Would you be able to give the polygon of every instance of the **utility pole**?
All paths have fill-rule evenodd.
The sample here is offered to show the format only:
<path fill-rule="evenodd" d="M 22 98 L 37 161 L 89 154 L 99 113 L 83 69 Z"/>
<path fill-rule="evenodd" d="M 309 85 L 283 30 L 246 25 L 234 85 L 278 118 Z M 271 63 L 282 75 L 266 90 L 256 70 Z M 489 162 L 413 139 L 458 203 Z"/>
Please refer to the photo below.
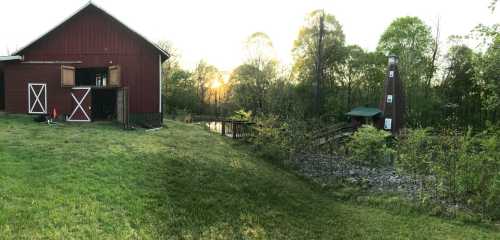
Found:
<path fill-rule="evenodd" d="M 316 58 L 315 81 L 313 85 L 314 85 L 314 110 L 317 117 L 320 117 L 321 113 L 321 85 L 323 73 L 323 62 L 322 55 L 324 32 L 324 18 L 325 16 L 323 11 L 320 16 L 319 23 L 319 33 L 318 38 Z"/>

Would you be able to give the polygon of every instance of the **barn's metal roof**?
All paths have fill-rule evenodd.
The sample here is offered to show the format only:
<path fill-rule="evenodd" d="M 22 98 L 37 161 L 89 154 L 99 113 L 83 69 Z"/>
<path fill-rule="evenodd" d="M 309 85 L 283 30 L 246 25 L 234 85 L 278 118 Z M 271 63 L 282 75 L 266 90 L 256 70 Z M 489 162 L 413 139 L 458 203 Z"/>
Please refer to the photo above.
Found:
<path fill-rule="evenodd" d="M 377 108 L 365 107 L 356 107 L 346 114 L 350 116 L 363 117 L 373 117 L 377 115 L 382 113 L 382 111 L 381 110 Z"/>
<path fill-rule="evenodd" d="M 164 59 L 168 59 L 170 56 L 170 54 L 161 48 L 156 44 L 149 40 L 145 37 L 122 22 L 117 18 L 112 15 L 94 3 L 90 1 L 89 2 L 79 9 L 74 13 L 67 18 L 62 22 L 39 37 L 14 53 L 13 55 L 18 55 L 23 51 L 56 29 L 71 19 L 79 13 L 85 9 L 91 6 L 92 6 L 100 10 L 124 26 L 129 30 L 137 35 L 147 42 L 159 51 L 167 58 Z"/>

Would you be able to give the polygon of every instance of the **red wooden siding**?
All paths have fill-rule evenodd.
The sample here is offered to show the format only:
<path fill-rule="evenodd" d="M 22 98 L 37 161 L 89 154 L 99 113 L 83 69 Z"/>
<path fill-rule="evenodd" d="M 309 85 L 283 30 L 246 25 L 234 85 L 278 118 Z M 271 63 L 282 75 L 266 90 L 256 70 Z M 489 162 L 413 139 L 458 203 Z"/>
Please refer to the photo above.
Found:
<path fill-rule="evenodd" d="M 113 65 L 120 65 L 122 70 L 121 77 L 122 86 L 129 88 L 130 113 L 151 113 L 158 112 L 159 106 L 159 51 L 153 46 L 139 36 L 93 5 L 90 5 L 79 13 L 43 38 L 20 53 L 25 57 L 24 61 L 82 61 L 78 64 L 66 64 L 77 68 L 98 67 L 107 67 Z M 6 111 L 16 113 L 27 113 L 27 86 L 28 82 L 41 83 L 47 83 L 48 107 L 50 112 L 55 106 L 60 114 L 69 114 L 71 110 L 71 103 L 70 88 L 61 88 L 60 75 L 60 64 L 34 64 L 18 62 L 12 62 L 5 65 L 6 93 Z"/>

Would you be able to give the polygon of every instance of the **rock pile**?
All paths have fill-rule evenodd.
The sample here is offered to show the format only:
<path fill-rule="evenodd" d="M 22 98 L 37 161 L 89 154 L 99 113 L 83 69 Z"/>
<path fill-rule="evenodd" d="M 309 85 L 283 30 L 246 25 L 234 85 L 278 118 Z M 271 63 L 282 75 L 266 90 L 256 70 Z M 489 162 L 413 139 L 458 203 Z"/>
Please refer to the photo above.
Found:
<path fill-rule="evenodd" d="M 407 193 L 410 197 L 416 195 L 422 185 L 419 181 L 415 180 L 411 177 L 398 174 L 393 166 L 374 168 L 356 165 L 342 157 L 322 154 L 296 154 L 291 160 L 294 168 L 302 175 L 322 184 L 331 184 L 337 181 L 344 181 L 348 183 L 362 186 L 372 191 L 391 192 L 398 192 Z"/>

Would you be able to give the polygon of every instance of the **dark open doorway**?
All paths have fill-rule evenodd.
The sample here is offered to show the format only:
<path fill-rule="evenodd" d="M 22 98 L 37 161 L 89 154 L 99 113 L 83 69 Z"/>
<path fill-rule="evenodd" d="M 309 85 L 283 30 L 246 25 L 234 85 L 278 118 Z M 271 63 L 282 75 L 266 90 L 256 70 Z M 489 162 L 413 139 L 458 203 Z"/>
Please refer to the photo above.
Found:
<path fill-rule="evenodd" d="M 92 89 L 92 120 L 111 120 L 116 119 L 116 89 L 100 89 Z"/>
<path fill-rule="evenodd" d="M 78 86 L 97 86 L 102 87 L 107 85 L 107 80 L 108 68 L 79 68 L 81 69 L 76 69 L 75 74 L 75 85 Z"/>
<path fill-rule="evenodd" d="M 0 68 L 0 111 L 6 110 L 5 109 L 5 84 L 3 71 Z"/>

